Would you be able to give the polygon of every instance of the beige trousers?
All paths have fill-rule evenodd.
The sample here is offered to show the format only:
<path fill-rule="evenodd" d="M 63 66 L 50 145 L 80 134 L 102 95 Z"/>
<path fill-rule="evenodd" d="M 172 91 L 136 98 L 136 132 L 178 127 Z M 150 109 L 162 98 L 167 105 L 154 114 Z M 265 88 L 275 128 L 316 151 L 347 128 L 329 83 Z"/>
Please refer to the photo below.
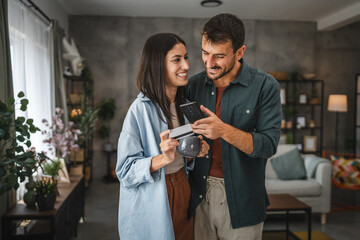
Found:
<path fill-rule="evenodd" d="M 224 179 L 209 176 L 207 180 L 207 192 L 205 198 L 197 208 L 195 213 L 194 228 L 194 234 L 195 240 L 219 240 L 217 239 L 226 240 L 261 240 L 262 238 L 263 222 L 256 225 L 243 227 L 234 229 L 232 228 L 230 216 L 228 208 L 224 183 Z"/>

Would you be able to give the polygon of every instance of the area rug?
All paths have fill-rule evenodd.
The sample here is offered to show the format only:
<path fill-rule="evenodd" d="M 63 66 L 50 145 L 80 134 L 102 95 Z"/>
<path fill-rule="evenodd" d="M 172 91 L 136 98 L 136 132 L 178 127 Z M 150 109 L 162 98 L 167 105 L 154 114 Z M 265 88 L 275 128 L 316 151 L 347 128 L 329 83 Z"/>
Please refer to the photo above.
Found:
<path fill-rule="evenodd" d="M 262 240 L 285 240 L 286 238 L 285 232 L 264 232 L 263 235 Z M 332 240 L 331 238 L 327 236 L 323 233 L 319 231 L 312 231 L 312 240 Z M 302 240 L 307 240 L 307 233 L 306 231 L 304 232 L 294 232 L 294 234 L 300 238 Z M 293 239 L 290 235 L 289 240 L 293 240 Z"/>

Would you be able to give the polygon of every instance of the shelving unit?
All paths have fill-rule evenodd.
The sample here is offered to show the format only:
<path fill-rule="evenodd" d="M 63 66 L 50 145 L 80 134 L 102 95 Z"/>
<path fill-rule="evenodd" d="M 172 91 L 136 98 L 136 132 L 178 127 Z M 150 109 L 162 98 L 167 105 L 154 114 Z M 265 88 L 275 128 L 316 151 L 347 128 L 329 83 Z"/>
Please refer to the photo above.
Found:
<path fill-rule="evenodd" d="M 93 83 L 91 82 L 83 76 L 70 76 L 64 75 L 66 90 L 67 104 L 69 120 L 70 121 L 76 122 L 75 118 L 79 115 L 83 114 L 84 108 L 89 108 L 94 109 L 94 104 L 92 86 L 87 85 Z M 76 171 L 76 175 L 80 173 L 85 175 L 85 186 L 87 187 L 89 183 L 92 179 L 92 169 L 93 147 L 92 136 L 91 139 L 87 139 L 80 147 L 82 152 L 75 153 L 70 155 L 71 166 L 74 172 Z"/>
<path fill-rule="evenodd" d="M 282 124 L 282 128 L 283 138 L 287 139 L 286 143 L 290 143 L 297 144 L 302 153 L 313 153 L 317 155 L 321 155 L 323 142 L 323 124 L 324 84 L 323 80 L 284 80 L 279 81 L 282 94 L 283 121 L 292 122 L 290 127 L 288 123 Z M 309 120 L 313 120 L 311 124 Z"/>
<path fill-rule="evenodd" d="M 356 141 L 355 153 L 358 154 L 360 154 L 360 73 L 358 74 L 356 74 L 356 79 L 355 84 L 356 82 L 355 89 L 355 129 L 354 134 L 355 134 L 354 138 Z"/>

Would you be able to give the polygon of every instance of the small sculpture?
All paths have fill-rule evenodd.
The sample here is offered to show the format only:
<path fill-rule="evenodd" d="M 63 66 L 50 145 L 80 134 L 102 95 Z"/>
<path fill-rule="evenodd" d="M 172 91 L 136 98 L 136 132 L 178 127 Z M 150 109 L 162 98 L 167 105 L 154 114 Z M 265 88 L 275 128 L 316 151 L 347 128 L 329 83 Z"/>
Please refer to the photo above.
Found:
<path fill-rule="evenodd" d="M 65 53 L 63 54 L 63 58 L 69 61 L 70 61 L 73 74 L 76 76 L 80 76 L 81 74 L 81 72 L 84 67 L 84 66 L 82 62 L 85 59 L 81 57 L 73 39 L 71 37 L 71 43 L 68 42 L 64 36 L 63 41 L 63 45 Z"/>

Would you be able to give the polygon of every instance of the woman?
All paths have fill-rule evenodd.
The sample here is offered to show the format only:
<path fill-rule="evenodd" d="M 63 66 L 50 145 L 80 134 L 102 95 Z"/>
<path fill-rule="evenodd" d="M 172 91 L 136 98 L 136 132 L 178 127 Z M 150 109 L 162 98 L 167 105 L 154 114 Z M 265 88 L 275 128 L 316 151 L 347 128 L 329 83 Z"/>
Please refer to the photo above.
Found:
<path fill-rule="evenodd" d="M 121 240 L 136 239 L 184 240 L 193 239 L 193 219 L 187 220 L 187 212 L 190 196 L 190 188 L 185 174 L 188 163 L 176 152 L 177 140 L 167 137 L 171 129 L 184 124 L 185 120 L 179 108 L 180 104 L 186 101 L 184 87 L 187 83 L 187 73 L 189 66 L 185 43 L 181 38 L 174 34 L 168 33 L 161 33 L 151 36 L 145 43 L 137 77 L 137 86 L 141 92 L 131 106 L 124 121 L 118 144 L 118 156 L 116 172 L 121 184 L 120 189 L 119 212 L 119 234 Z M 204 140 L 198 157 L 204 156 L 208 152 L 209 146 Z"/>

